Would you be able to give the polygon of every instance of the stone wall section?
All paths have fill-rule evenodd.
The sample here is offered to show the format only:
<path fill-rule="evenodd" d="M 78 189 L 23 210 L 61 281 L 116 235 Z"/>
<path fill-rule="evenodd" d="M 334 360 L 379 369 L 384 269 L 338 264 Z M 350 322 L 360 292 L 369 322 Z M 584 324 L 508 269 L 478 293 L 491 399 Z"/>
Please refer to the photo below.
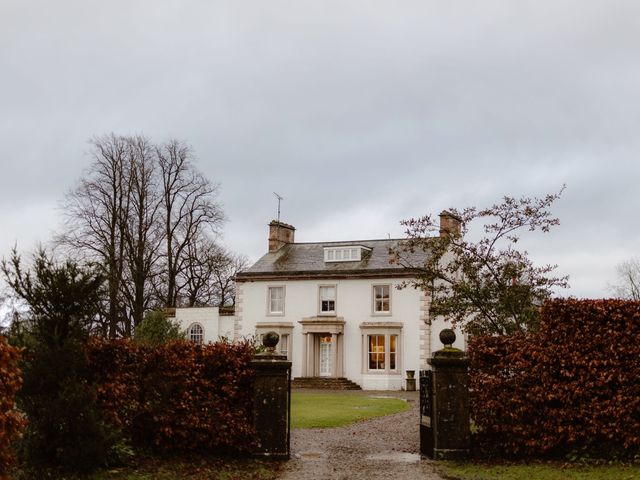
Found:
<path fill-rule="evenodd" d="M 425 292 L 421 292 L 420 299 L 419 325 L 420 333 L 420 369 L 428 369 L 429 367 L 427 361 L 431 356 L 431 325 L 429 313 L 430 303 L 430 296 Z"/>

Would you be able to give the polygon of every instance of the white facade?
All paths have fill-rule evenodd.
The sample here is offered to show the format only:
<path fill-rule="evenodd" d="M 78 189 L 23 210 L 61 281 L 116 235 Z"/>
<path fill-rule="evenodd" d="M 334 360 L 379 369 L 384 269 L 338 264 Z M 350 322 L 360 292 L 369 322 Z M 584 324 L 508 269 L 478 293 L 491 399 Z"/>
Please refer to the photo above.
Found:
<path fill-rule="evenodd" d="M 347 377 L 365 389 L 378 390 L 399 390 L 405 387 L 406 370 L 428 369 L 426 361 L 434 350 L 443 348 L 438 339 L 439 331 L 450 326 L 438 318 L 429 325 L 428 297 L 413 287 L 397 288 L 406 278 L 373 278 L 250 280 L 238 283 L 236 291 L 236 338 L 264 333 L 275 329 L 288 343 L 283 347 L 292 363 L 292 377 L 323 376 Z M 389 286 L 389 312 L 376 312 L 374 306 L 374 286 Z M 335 307 L 332 313 L 322 312 L 321 291 L 322 287 L 335 287 Z M 279 298 L 272 305 L 269 288 L 278 289 L 277 294 L 284 293 L 282 307 Z M 464 350 L 465 342 L 463 336 L 458 334 L 455 346 Z M 385 343 L 372 346 L 378 340 Z M 378 354 L 371 352 L 372 348 L 377 348 Z"/>
<path fill-rule="evenodd" d="M 175 308 L 175 319 L 186 333 L 188 339 L 201 343 L 215 342 L 224 337 L 229 339 L 233 339 L 234 333 L 234 316 L 228 316 L 220 315 L 218 307 L 194 307 L 190 308 Z"/>
<path fill-rule="evenodd" d="M 433 352 L 442 348 L 438 338 L 441 330 L 448 327 L 443 320 L 429 317 L 429 295 L 413 287 L 397 288 L 413 279 L 430 254 L 429 248 L 402 250 L 402 262 L 389 254 L 403 248 L 403 239 L 356 240 L 340 242 L 295 242 L 295 227 L 276 220 L 269 223 L 268 250 L 253 266 L 236 275 L 236 298 L 234 340 L 275 331 L 282 338 L 277 348 L 291 360 L 293 377 L 345 377 L 366 389 L 397 390 L 404 388 L 407 369 L 415 371 L 429 368 L 427 362 Z M 441 212 L 440 237 L 459 234 L 460 220 L 447 212 Z M 464 349 L 466 341 L 460 333 L 454 346 Z"/>

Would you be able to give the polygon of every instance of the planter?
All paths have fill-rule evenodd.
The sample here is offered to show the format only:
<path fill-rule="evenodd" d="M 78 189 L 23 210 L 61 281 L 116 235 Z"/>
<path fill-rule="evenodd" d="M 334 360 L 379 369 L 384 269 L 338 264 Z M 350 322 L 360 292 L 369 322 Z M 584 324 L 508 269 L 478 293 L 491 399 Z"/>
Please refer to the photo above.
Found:
<path fill-rule="evenodd" d="M 415 375 L 415 370 L 406 370 L 406 374 L 408 379 L 413 379 Z"/>

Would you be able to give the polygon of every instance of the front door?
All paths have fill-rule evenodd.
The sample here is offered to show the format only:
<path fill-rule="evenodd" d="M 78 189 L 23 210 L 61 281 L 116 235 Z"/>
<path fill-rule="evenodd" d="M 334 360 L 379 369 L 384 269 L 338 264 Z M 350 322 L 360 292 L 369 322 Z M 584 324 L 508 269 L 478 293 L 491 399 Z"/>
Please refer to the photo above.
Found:
<path fill-rule="evenodd" d="M 321 336 L 320 339 L 320 371 L 319 373 L 321 377 L 326 377 L 331 376 L 332 367 L 331 362 L 331 351 L 332 345 L 331 340 L 331 336 Z"/>

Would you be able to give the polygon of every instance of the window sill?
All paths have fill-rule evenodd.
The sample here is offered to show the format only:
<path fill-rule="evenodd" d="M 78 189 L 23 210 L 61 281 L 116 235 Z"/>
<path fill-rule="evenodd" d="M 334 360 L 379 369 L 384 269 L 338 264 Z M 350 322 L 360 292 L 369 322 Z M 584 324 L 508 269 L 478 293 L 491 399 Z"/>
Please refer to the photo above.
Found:
<path fill-rule="evenodd" d="M 401 372 L 394 370 L 393 371 L 389 370 L 369 370 L 363 373 L 366 375 L 387 376 L 402 376 Z"/>

